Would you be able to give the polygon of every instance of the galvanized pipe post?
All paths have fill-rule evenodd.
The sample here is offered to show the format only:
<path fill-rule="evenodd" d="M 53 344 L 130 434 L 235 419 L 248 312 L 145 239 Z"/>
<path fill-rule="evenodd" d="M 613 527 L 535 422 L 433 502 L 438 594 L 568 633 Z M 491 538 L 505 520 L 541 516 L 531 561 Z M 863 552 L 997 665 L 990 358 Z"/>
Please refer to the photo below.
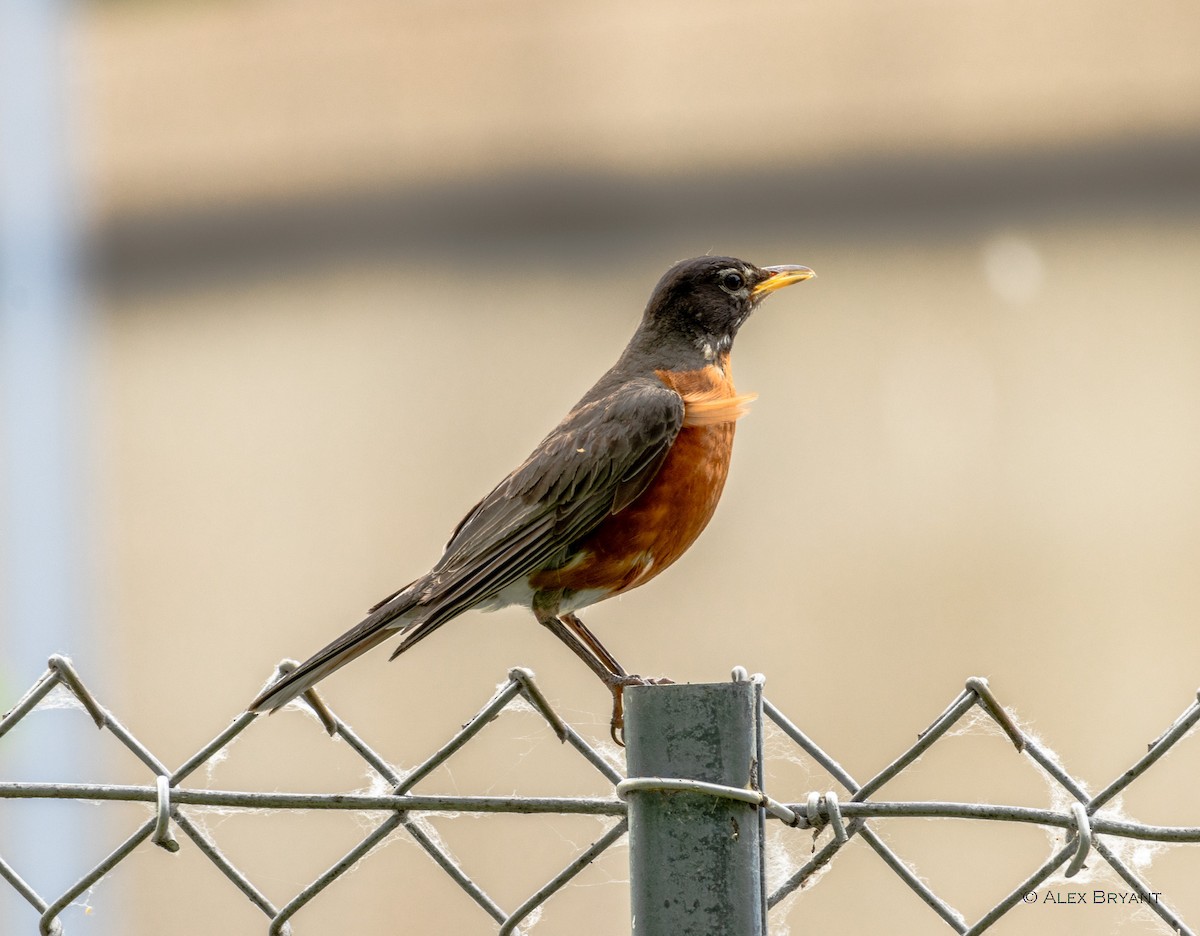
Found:
<path fill-rule="evenodd" d="M 766 932 L 763 856 L 763 815 L 760 807 L 710 793 L 645 789 L 628 791 L 632 936 L 763 936 Z M 739 788 L 760 788 L 757 773 L 761 755 L 761 685 L 746 680 L 727 683 L 631 687 L 625 691 L 628 777 L 686 779 Z"/>

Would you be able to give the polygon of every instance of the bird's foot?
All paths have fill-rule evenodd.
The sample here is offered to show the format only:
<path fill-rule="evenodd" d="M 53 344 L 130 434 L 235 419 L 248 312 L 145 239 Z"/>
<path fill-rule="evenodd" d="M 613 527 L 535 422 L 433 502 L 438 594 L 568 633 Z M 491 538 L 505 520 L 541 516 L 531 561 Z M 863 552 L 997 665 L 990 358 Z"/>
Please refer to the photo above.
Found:
<path fill-rule="evenodd" d="M 673 680 L 666 677 L 644 677 L 639 675 L 613 674 L 611 678 L 604 679 L 613 696 L 613 710 L 610 733 L 615 743 L 622 747 L 626 746 L 623 739 L 624 721 L 623 690 L 628 686 L 663 685 L 673 684 Z"/>

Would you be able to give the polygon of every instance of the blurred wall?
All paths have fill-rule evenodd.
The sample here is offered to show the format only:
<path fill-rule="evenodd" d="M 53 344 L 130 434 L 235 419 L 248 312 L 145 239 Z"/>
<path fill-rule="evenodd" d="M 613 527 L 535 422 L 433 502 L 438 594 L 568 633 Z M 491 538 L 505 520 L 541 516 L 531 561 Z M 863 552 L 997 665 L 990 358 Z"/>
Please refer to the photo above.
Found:
<path fill-rule="evenodd" d="M 113 212 L 158 212 L 206 203 L 285 198 L 318 190 L 386 187 L 552 169 L 668 174 L 824 165 L 847 161 L 1060 149 L 1122 138 L 1195 136 L 1200 123 L 1196 12 L 1186 4 L 1157 5 L 1134 16 L 1120 3 L 878 2 L 608 4 L 420 2 L 135 2 L 128 0 L 89 7 L 86 50 L 94 63 L 86 93 L 94 108 L 95 146 L 89 169 L 100 201 Z"/>
<path fill-rule="evenodd" d="M 983 675 L 1095 789 L 1123 770 L 1193 697 L 1200 678 L 1200 498 L 1200 14 L 1188 5 L 838 2 L 721 4 L 124 2 L 84 5 L 78 34 L 97 333 L 94 362 L 98 558 L 113 671 L 96 690 L 174 766 L 237 714 L 282 656 L 304 657 L 430 563 L 458 517 L 538 440 L 621 349 L 657 276 L 673 260 L 710 251 L 814 266 L 820 279 L 772 298 L 738 339 L 738 385 L 762 395 L 740 429 L 730 486 L 711 528 L 684 561 L 648 588 L 592 610 L 586 620 L 629 667 L 690 681 L 723 680 L 734 663 L 767 673 L 769 695 L 858 775 L 874 773 L 938 713 L 970 675 Z M 525 614 L 466 615 L 397 663 L 372 654 L 327 682 L 327 697 L 393 761 L 416 763 L 473 712 L 512 665 L 530 665 L 572 722 L 603 738 L 607 694 Z M 490 932 L 488 921 L 413 848 L 390 846 L 296 918 L 314 932 Z M 262 918 L 186 846 L 179 856 L 139 854 L 123 872 L 120 900 L 93 895 L 94 913 L 122 915 L 133 931 L 257 932 Z M 1046 836 L 922 826 L 892 830 L 893 845 L 969 916 L 979 914 L 1048 853 Z M 942 924 L 862 851 L 774 916 L 797 931 L 933 932 Z M 207 779 L 221 788 L 355 789 L 368 781 L 307 722 L 291 711 L 260 724 Z M 206 823 L 279 904 L 338 857 L 361 830 L 326 819 L 209 816 Z M 511 906 L 597 834 L 596 826 L 472 819 L 443 832 Z M 533 722 L 501 721 L 491 756 L 434 776 L 423 789 L 451 792 L 590 792 Z M 892 792 L 896 797 L 1047 801 L 1010 748 L 966 736 Z M 537 932 L 622 932 L 628 924 L 619 853 L 551 904 Z M 1125 806 L 1145 821 L 1196 824 L 1194 740 L 1131 791 Z M 1011 932 L 1155 932 L 1153 923 L 1094 906 L 1072 918 L 1013 914 Z M 1188 918 L 1200 918 L 1194 854 L 1164 853 L 1148 872 Z M 966 850 L 989 855 L 989 875 L 972 874 Z"/>

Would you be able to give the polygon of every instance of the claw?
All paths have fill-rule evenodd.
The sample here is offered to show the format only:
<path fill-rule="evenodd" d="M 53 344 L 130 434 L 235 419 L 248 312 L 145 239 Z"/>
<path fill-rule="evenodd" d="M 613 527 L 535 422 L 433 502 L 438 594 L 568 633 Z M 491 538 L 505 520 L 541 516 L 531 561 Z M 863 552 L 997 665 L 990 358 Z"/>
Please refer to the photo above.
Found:
<path fill-rule="evenodd" d="M 625 747 L 623 736 L 624 729 L 623 706 L 623 694 L 624 684 L 619 682 L 609 686 L 613 696 L 613 710 L 610 728 L 610 734 L 614 742 L 621 747 Z"/>
<path fill-rule="evenodd" d="M 623 691 L 626 686 L 663 685 L 673 684 L 674 681 L 667 677 L 659 677 L 649 678 L 638 675 L 615 675 L 610 679 L 605 680 L 613 696 L 613 711 L 610 729 L 610 734 L 614 742 L 621 747 L 625 747 L 624 739 L 624 722 Z"/>

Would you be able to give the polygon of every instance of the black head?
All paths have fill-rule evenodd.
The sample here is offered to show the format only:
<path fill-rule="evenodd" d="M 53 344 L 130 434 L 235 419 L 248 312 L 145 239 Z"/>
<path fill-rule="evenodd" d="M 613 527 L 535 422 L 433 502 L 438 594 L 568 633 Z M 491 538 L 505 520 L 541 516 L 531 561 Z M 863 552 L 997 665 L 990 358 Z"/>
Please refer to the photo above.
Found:
<path fill-rule="evenodd" d="M 653 291 L 639 331 L 659 342 L 677 346 L 683 343 L 698 351 L 710 362 L 729 350 L 739 328 L 763 299 L 774 290 L 814 277 L 815 273 L 803 266 L 774 266 L 761 268 L 736 258 L 707 256 L 678 262 L 666 272 Z"/>

